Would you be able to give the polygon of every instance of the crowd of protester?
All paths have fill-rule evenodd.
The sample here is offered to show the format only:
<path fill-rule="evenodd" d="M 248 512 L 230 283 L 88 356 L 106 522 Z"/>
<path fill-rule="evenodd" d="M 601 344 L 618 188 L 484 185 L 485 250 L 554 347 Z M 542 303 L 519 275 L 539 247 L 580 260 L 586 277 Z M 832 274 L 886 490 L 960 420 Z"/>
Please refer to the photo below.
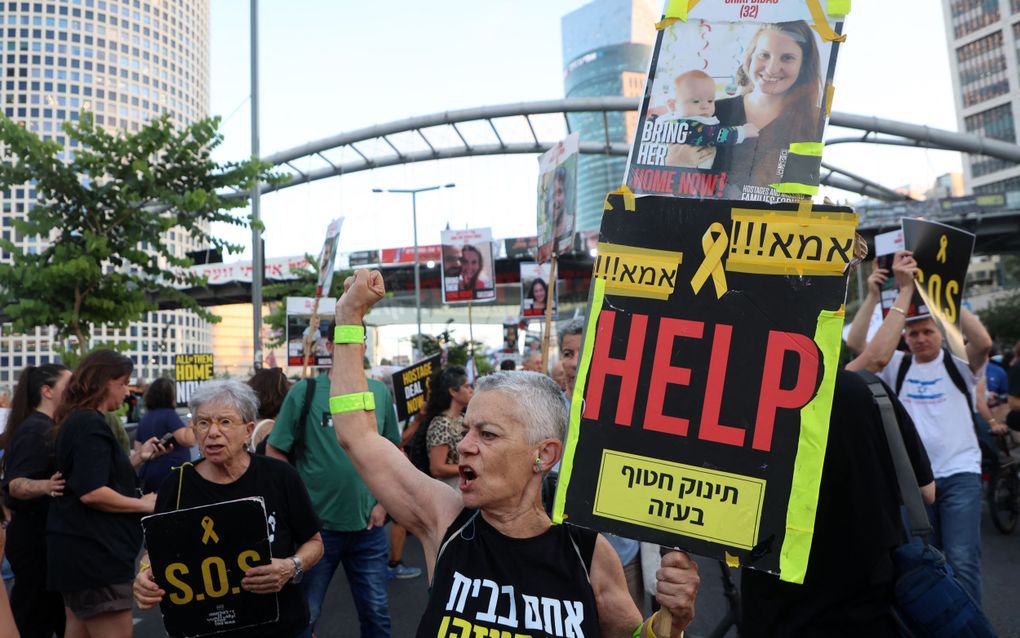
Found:
<path fill-rule="evenodd" d="M 273 526 L 271 563 L 248 570 L 241 585 L 250 592 L 279 595 L 280 617 L 276 623 L 223 635 L 313 636 L 333 574 L 342 564 L 364 637 L 391 635 L 387 580 L 421 577 L 422 569 L 401 560 L 407 532 L 422 542 L 431 594 L 418 635 L 436 634 L 464 566 L 581 606 L 585 635 L 597 626 L 607 635 L 666 634 L 691 622 L 699 580 L 696 564 L 683 553 L 668 553 L 659 564 L 658 548 L 620 537 L 551 524 L 547 511 L 555 486 L 585 324 L 581 317 L 559 324 L 557 354 L 549 360 L 536 350 L 526 350 L 521 372 L 510 358 L 489 377 L 453 364 L 438 368 L 428 381 L 429 399 L 400 432 L 390 389 L 364 374 L 364 342 L 328 343 L 334 366 L 292 385 L 281 369 L 260 370 L 247 382 L 211 381 L 192 393 L 189 423 L 178 415 L 174 381 L 161 377 L 147 386 L 134 442 L 125 445 L 122 423 L 114 414 L 127 399 L 132 360 L 111 350 L 94 350 L 73 371 L 57 363 L 27 367 L 11 398 L 2 444 L 6 519 L 0 541 L 15 575 L 9 601 L 0 598 L 0 628 L 15 628 L 23 636 L 131 636 L 133 607 L 152 608 L 167 595 L 154 580 L 142 536 L 140 516 L 255 496 L 263 497 Z M 1020 429 L 1020 346 L 991 355 L 993 341 L 975 314 L 961 310 L 967 360 L 951 355 L 932 319 L 907 317 L 918 269 L 909 252 L 897 253 L 892 272 L 875 270 L 846 342 L 854 357 L 837 376 L 815 535 L 804 585 L 792 585 L 764 572 L 746 571 L 742 580 L 743 636 L 812 635 L 898 636 L 892 601 L 892 550 L 905 542 L 899 499 L 878 413 L 865 383 L 852 371 L 871 370 L 886 383 L 935 535 L 960 584 L 980 604 L 981 437 Z M 364 315 L 381 296 L 381 276 L 359 270 L 338 303 L 337 322 L 361 327 Z M 868 325 L 883 282 L 893 276 L 901 292 L 879 327 Z M 329 397 L 367 391 L 374 397 L 372 411 L 333 413 Z M 844 558 L 849 546 L 854 548 L 853 567 Z M 645 620 L 647 607 L 663 610 Z"/>

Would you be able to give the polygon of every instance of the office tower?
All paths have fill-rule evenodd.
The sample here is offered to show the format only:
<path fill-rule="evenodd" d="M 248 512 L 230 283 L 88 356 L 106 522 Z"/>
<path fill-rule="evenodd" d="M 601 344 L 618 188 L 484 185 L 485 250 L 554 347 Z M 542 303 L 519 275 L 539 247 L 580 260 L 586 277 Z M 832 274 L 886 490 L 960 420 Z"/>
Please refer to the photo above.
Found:
<path fill-rule="evenodd" d="M 961 131 L 1013 143 L 1017 142 L 1016 113 L 1020 112 L 1020 71 L 1018 65 L 1020 54 L 1020 0 L 942 0 L 959 127 Z M 966 187 L 978 194 L 1020 190 L 1020 166 L 1008 161 L 976 155 L 967 155 L 963 161 Z"/>
<path fill-rule="evenodd" d="M 0 100 L 6 115 L 42 137 L 67 144 L 60 124 L 78 119 L 81 109 L 93 112 L 97 126 L 137 132 L 149 120 L 168 112 L 179 125 L 207 116 L 209 108 L 209 0 L 39 0 L 32 2 L 0 1 L 0 57 L 3 61 Z M 144 319 L 121 331 L 94 329 L 92 343 L 127 342 L 130 348 L 124 352 L 135 361 L 135 377 L 146 380 L 173 371 L 173 353 L 210 351 L 211 342 L 210 326 L 192 313 L 181 311 L 148 312 Z M 0 387 L 12 385 L 23 366 L 55 361 L 53 328 L 39 329 L 23 335 L 9 335 L 9 326 L 0 340 Z M 35 191 L 28 185 L 0 194 L 0 233 L 30 253 L 44 249 L 45 238 L 23 237 L 13 230 L 12 219 L 24 218 L 34 201 Z M 177 255 L 200 248 L 192 238 L 172 230 L 158 240 L 171 245 Z M 10 263 L 11 254 L 2 254 L 0 259 Z M 72 150 L 65 147 L 65 159 Z"/>
<path fill-rule="evenodd" d="M 659 3 L 654 0 L 595 0 L 562 17 L 562 36 L 565 97 L 625 96 L 637 98 L 643 94 L 645 79 L 655 39 L 654 25 L 660 17 Z M 622 185 L 627 158 L 590 155 L 581 155 L 578 172 L 577 231 L 599 229 L 605 195 Z M 602 113 L 580 113 L 567 116 L 571 131 L 581 131 L 581 141 L 605 143 L 606 139 Z M 635 113 L 608 113 L 609 141 L 631 145 L 638 117 Z"/>

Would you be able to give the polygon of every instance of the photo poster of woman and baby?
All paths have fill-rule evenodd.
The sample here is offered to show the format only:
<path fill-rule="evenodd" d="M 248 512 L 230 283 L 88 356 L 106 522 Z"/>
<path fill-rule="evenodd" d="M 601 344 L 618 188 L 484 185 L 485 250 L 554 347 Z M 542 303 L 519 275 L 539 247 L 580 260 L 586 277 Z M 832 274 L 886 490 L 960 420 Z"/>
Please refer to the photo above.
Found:
<path fill-rule="evenodd" d="M 573 246 L 577 201 L 577 181 L 580 133 L 573 132 L 539 157 L 539 175 L 537 195 L 538 261 L 548 262 L 554 253 L 558 255 L 571 250 Z"/>
<path fill-rule="evenodd" d="M 843 24 L 815 7 L 828 21 L 823 26 L 816 23 L 810 4 L 819 5 L 820 0 L 774 0 L 768 3 L 726 0 L 706 0 L 689 10 L 687 21 L 678 20 L 658 32 L 625 183 L 636 194 L 776 202 L 799 199 L 776 191 L 773 185 L 785 182 L 818 184 L 818 171 L 787 170 L 790 144 L 821 142 L 826 118 L 826 87 L 831 85 L 839 45 L 832 38 L 840 32 Z"/>
<path fill-rule="evenodd" d="M 449 230 L 441 232 L 443 296 L 443 302 L 447 304 L 477 301 L 487 302 L 495 299 L 495 285 L 494 262 L 490 228 L 477 229 Z"/>

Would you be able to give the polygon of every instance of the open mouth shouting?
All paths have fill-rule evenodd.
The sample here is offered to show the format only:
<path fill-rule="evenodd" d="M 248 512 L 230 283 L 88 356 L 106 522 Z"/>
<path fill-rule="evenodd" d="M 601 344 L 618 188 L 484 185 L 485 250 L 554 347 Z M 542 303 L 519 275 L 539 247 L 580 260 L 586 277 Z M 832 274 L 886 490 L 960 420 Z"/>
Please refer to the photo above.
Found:
<path fill-rule="evenodd" d="M 474 469 L 467 465 L 459 465 L 458 467 L 460 479 L 459 482 L 459 487 L 462 492 L 470 489 L 471 486 L 477 478 L 477 474 Z"/>

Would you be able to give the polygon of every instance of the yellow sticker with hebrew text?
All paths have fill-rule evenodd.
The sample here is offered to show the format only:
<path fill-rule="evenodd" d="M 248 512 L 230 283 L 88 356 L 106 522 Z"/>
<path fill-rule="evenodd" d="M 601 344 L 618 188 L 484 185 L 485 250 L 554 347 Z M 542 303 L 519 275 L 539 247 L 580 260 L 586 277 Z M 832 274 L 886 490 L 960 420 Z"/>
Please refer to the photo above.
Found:
<path fill-rule="evenodd" d="M 605 294 L 663 300 L 667 299 L 676 288 L 678 268 L 682 261 L 684 253 L 632 247 L 618 244 L 598 243 L 597 254 L 592 276 L 606 281 Z"/>
<path fill-rule="evenodd" d="M 841 276 L 852 259 L 857 216 L 851 213 L 808 211 L 766 211 L 751 209 L 733 209 L 731 215 L 732 223 L 726 271 L 759 274 L 834 276 Z"/>

